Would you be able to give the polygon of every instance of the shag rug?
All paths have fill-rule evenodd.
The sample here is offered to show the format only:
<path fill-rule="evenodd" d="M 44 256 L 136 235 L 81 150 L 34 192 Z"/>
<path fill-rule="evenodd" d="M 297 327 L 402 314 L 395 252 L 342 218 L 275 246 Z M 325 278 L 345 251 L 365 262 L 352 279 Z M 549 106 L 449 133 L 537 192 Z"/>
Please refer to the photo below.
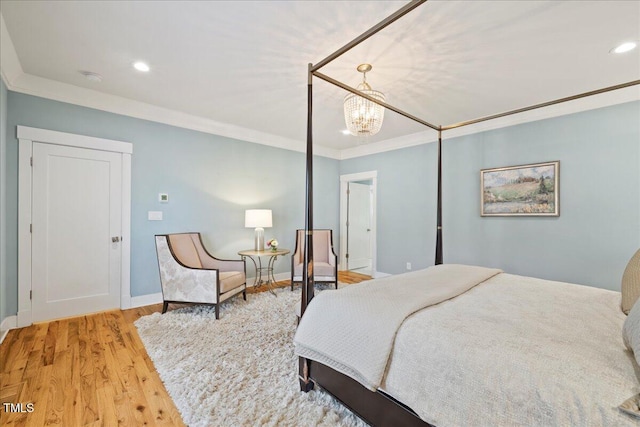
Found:
<path fill-rule="evenodd" d="M 238 296 L 220 306 L 220 319 L 216 321 L 213 306 L 189 306 L 161 314 L 157 313 L 139 318 L 135 323 L 143 343 L 170 395 L 182 416 L 183 421 L 190 426 L 346 426 L 363 427 L 367 425 L 324 391 L 316 390 L 306 393 L 300 392 L 297 374 L 299 360 L 294 354 L 293 338 L 296 326 L 296 307 L 300 300 L 300 289 L 291 292 L 289 288 L 275 289 L 277 297 L 267 292 L 247 295 L 247 302 Z"/>

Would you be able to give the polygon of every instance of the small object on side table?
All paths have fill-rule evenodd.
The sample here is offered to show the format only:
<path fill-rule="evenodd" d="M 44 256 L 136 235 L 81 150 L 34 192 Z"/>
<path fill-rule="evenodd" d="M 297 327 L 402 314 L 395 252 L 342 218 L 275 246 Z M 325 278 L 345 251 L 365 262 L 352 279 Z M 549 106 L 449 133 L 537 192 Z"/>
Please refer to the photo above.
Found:
<path fill-rule="evenodd" d="M 278 242 L 274 237 L 267 242 L 267 246 L 269 247 L 272 252 L 274 252 L 278 250 Z"/>

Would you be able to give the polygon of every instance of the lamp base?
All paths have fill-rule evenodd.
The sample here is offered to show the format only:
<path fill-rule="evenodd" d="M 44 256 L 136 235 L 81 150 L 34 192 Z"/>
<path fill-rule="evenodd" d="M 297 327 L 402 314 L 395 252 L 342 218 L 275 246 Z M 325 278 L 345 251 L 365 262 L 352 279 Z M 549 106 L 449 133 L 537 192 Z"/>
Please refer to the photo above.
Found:
<path fill-rule="evenodd" d="M 254 250 L 257 251 L 264 251 L 264 229 L 260 227 L 255 228 Z"/>

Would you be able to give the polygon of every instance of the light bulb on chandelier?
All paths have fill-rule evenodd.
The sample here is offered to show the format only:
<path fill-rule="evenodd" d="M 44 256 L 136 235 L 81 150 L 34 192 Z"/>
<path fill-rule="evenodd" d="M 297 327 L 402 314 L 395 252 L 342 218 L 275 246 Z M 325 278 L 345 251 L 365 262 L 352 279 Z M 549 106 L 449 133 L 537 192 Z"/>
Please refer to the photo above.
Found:
<path fill-rule="evenodd" d="M 370 136 L 374 135 L 380 131 L 384 117 L 384 107 L 358 95 L 349 92 L 344 99 L 344 113 L 346 125 L 349 133 L 355 136 Z M 382 102 L 386 102 L 385 96 L 381 91 L 372 90 L 371 86 L 366 82 L 366 73 L 372 70 L 371 64 L 361 64 L 356 69 L 363 74 L 363 81 L 358 85 L 356 89 L 369 96 Z"/>

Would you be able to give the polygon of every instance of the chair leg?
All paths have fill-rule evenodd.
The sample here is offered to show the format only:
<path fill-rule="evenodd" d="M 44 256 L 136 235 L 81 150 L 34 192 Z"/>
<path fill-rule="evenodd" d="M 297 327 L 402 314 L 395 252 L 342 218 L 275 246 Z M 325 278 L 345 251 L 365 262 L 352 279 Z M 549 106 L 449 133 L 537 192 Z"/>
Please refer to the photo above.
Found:
<path fill-rule="evenodd" d="M 338 289 L 338 282 L 336 279 L 335 284 L 335 289 Z"/>
<path fill-rule="evenodd" d="M 163 312 L 163 314 L 167 311 L 168 307 L 168 305 L 169 303 L 165 301 L 163 304 L 162 314 Z"/>
<path fill-rule="evenodd" d="M 219 303 L 216 303 L 215 306 L 215 318 L 218 319 L 219 319 Z"/>
<path fill-rule="evenodd" d="M 245 290 L 243 292 L 243 298 L 246 302 L 247 299 L 246 292 L 246 287 Z"/>
<path fill-rule="evenodd" d="M 295 290 L 294 289 L 294 282 L 292 278 L 291 283 L 291 291 Z"/>

